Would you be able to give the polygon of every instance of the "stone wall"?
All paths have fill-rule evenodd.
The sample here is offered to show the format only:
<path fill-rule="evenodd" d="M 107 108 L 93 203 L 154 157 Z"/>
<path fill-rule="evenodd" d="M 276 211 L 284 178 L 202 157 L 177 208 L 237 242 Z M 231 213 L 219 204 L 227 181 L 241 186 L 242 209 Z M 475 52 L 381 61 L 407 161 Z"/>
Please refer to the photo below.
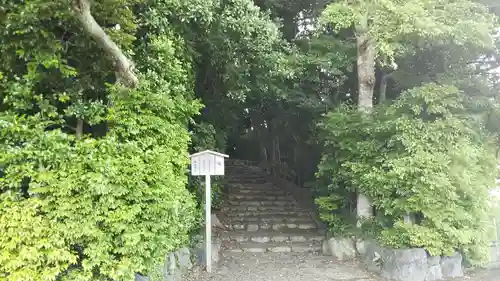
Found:
<path fill-rule="evenodd" d="M 444 280 L 450 278 L 463 277 L 462 260 L 461 254 L 457 253 L 449 257 L 430 257 L 423 248 L 401 249 L 390 249 L 381 247 L 373 241 L 366 241 L 360 254 L 363 261 L 369 270 L 379 273 L 381 276 L 393 281 L 431 281 Z"/>
<path fill-rule="evenodd" d="M 339 260 L 345 260 L 354 259 L 357 254 L 368 270 L 378 274 L 389 280 L 396 281 L 432 281 L 445 280 L 451 278 L 461 277 L 464 275 L 462 267 L 462 258 L 461 254 L 457 253 L 449 257 L 430 257 L 423 248 L 405 249 L 390 249 L 379 246 L 376 242 L 372 241 L 355 240 L 354 238 L 337 238 L 333 237 L 324 241 L 323 250 L 324 254 L 333 256 Z"/>
<path fill-rule="evenodd" d="M 189 273 L 195 266 L 199 266 L 204 267 L 205 263 L 205 247 L 203 242 L 193 248 L 182 248 L 167 255 L 164 263 L 158 266 L 156 271 L 151 273 L 147 276 L 137 273 L 135 277 L 135 281 L 181 281 L 185 280 L 185 275 Z M 212 266 L 215 268 L 219 260 L 221 245 L 219 238 L 215 238 L 212 242 Z"/>
<path fill-rule="evenodd" d="M 500 178 L 497 178 L 496 181 L 497 185 L 495 189 L 490 190 L 490 196 L 492 199 L 491 204 L 492 202 L 492 207 L 496 215 L 492 220 L 492 225 L 494 232 L 494 240 L 492 243 L 490 259 L 491 257 L 491 263 L 489 267 L 494 268 L 500 268 L 500 213 L 499 215 L 500 207 Z M 500 172 L 500 165 L 497 165 L 497 168 Z"/>
<path fill-rule="evenodd" d="M 492 244 L 491 251 L 491 255 L 490 257 L 491 261 L 489 267 L 492 268 L 500 268 L 500 242 L 495 242 Z"/>

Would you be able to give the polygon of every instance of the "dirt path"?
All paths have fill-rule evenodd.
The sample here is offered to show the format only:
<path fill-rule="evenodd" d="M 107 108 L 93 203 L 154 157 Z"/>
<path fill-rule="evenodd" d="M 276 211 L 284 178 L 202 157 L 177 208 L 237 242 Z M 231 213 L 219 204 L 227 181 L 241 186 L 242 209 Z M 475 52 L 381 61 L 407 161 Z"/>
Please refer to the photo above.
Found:
<path fill-rule="evenodd" d="M 219 265 L 210 276 L 201 270 L 196 271 L 187 278 L 188 281 L 385 281 L 384 279 L 367 272 L 357 262 L 348 262 L 342 263 L 333 261 L 331 257 L 322 256 L 314 254 L 300 253 L 272 253 L 262 254 L 240 253 L 226 253 Z M 469 274 L 465 277 L 453 280 L 454 281 L 500 281 L 500 270 L 488 270 Z"/>

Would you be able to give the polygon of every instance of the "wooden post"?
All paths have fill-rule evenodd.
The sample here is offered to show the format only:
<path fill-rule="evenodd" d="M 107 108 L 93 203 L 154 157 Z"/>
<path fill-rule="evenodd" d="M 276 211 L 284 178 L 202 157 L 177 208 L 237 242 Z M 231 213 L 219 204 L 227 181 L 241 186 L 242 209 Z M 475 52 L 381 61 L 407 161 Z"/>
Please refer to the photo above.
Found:
<path fill-rule="evenodd" d="M 209 274 L 212 270 L 212 252 L 211 254 L 212 249 L 211 226 L 211 180 L 209 175 L 205 175 L 205 186 L 206 194 L 205 192 L 206 202 L 205 206 L 206 234 L 205 240 L 206 254 L 206 270 Z"/>
<path fill-rule="evenodd" d="M 211 229 L 212 231 L 211 212 L 211 182 L 210 175 L 223 176 L 225 167 L 224 162 L 224 158 L 228 158 L 230 156 L 209 150 L 207 150 L 190 155 L 191 161 L 191 175 L 196 176 L 205 176 L 205 247 L 206 271 L 210 273 L 212 270 L 212 236 Z"/>

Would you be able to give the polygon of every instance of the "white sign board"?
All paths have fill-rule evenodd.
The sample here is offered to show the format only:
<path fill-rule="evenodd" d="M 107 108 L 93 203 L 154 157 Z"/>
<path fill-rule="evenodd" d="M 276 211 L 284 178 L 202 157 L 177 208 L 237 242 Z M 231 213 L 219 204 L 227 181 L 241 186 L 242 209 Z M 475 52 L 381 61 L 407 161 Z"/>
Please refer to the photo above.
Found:
<path fill-rule="evenodd" d="M 224 159 L 229 156 L 224 154 L 207 150 L 202 152 L 196 153 L 191 155 L 191 173 L 193 176 L 208 175 L 224 175 Z"/>
<path fill-rule="evenodd" d="M 191 155 L 191 175 L 196 176 L 205 175 L 205 228 L 206 232 L 205 239 L 205 250 L 206 268 L 207 272 L 211 272 L 211 268 L 212 256 L 211 252 L 212 248 L 211 229 L 211 185 L 210 176 L 215 175 L 224 175 L 224 158 L 230 157 L 227 155 L 212 151 L 207 150 L 205 151 L 196 153 Z"/>

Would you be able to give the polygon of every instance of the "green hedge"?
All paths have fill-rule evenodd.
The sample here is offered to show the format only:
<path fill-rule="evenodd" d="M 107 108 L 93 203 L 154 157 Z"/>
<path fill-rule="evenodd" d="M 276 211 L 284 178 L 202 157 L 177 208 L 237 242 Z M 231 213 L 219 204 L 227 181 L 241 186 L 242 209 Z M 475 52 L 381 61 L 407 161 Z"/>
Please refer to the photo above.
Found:
<path fill-rule="evenodd" d="M 196 224 L 196 203 L 194 197 L 186 188 L 187 183 L 188 147 L 191 139 L 187 129 L 188 121 L 200 108 L 199 104 L 191 99 L 186 85 L 191 82 L 188 70 L 190 65 L 178 57 L 179 44 L 165 35 L 143 47 L 146 53 L 156 54 L 157 59 L 147 64 L 147 71 L 142 71 L 140 88 L 132 90 L 111 87 L 107 97 L 110 102 L 104 117 L 110 130 L 104 137 L 97 139 L 87 135 L 79 139 L 60 129 L 61 120 L 41 112 L 30 115 L 20 114 L 14 103 L 0 115 L 0 202 L 0 280 L 38 281 L 43 280 L 93 281 L 98 280 L 134 280 L 134 272 L 146 273 L 159 264 L 163 264 L 166 254 L 188 243 L 188 234 Z M 5 96 L 13 96 L 22 91 L 29 93 L 36 90 L 31 84 L 13 80 L 8 82 L 10 86 Z"/>
<path fill-rule="evenodd" d="M 490 226 L 488 218 L 488 190 L 494 185 L 495 165 L 494 151 L 489 139 L 479 124 L 472 121 L 461 106 L 462 95 L 456 88 L 444 85 L 429 84 L 405 92 L 400 99 L 390 106 L 377 108 L 370 116 L 347 108 L 328 114 L 321 125 L 325 150 L 319 168 L 318 176 L 330 184 L 319 189 L 320 196 L 344 195 L 359 191 L 371 197 L 378 214 L 371 228 L 382 243 L 393 248 L 425 247 L 431 255 L 445 255 L 460 249 L 471 261 L 482 263 L 490 246 Z M 404 223 L 403 216 L 409 213 L 416 217 L 416 224 Z M 340 214 L 338 210 L 329 213 Z"/>

